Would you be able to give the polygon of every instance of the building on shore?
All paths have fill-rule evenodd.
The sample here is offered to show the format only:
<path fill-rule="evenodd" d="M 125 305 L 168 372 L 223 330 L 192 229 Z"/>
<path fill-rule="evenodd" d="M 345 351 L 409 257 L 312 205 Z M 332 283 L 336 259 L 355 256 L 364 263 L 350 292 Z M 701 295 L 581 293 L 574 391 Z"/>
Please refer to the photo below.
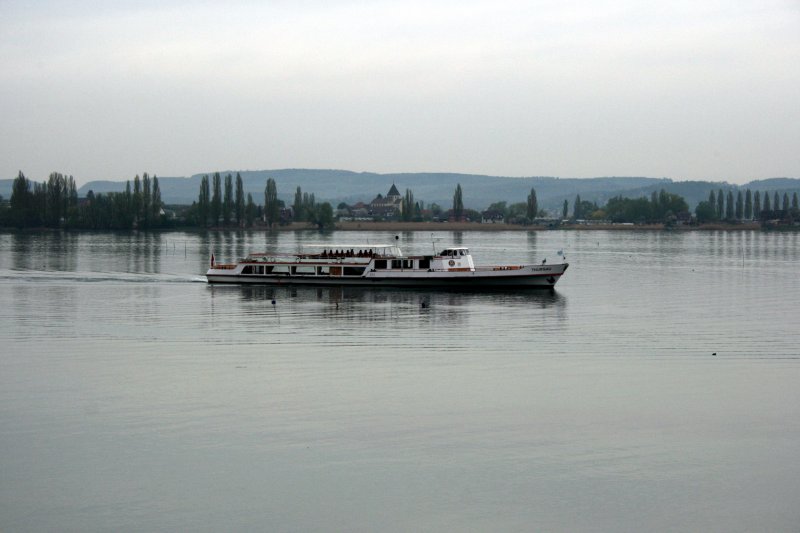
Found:
<path fill-rule="evenodd" d="M 402 215 L 403 209 L 403 204 L 402 197 L 394 183 L 385 197 L 379 194 L 370 202 L 369 207 L 370 215 L 378 217 L 393 217 Z"/>

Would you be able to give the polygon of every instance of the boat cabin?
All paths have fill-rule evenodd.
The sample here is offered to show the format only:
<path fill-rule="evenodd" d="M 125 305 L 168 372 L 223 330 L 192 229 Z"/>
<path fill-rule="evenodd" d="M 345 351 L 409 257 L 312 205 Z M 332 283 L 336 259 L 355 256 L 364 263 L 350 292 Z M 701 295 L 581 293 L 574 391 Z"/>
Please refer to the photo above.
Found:
<path fill-rule="evenodd" d="M 397 245 L 339 246 L 330 248 L 324 247 L 321 252 L 296 254 L 284 256 L 261 254 L 252 254 L 239 262 L 242 266 L 240 274 L 246 276 L 297 277 L 361 277 L 370 272 L 381 272 L 392 275 L 403 272 L 466 271 L 476 271 L 468 247 L 448 247 L 435 255 L 405 256 Z"/>
<path fill-rule="evenodd" d="M 439 255 L 443 257 L 457 257 L 466 256 L 470 255 L 468 248 L 464 247 L 450 247 L 452 248 L 447 248 L 441 251 Z"/>
<path fill-rule="evenodd" d="M 464 247 L 449 247 L 442 250 L 437 257 L 435 257 L 433 262 L 435 266 L 433 268 L 436 270 L 465 271 L 475 271 L 475 266 L 473 260 L 468 248 Z"/>

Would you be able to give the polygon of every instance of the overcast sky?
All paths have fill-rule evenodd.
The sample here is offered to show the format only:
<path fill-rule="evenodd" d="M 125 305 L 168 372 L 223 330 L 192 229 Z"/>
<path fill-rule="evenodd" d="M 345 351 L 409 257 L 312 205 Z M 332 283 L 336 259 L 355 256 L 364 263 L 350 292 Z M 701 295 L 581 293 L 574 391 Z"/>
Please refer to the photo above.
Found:
<path fill-rule="evenodd" d="M 123 2 L 37 2 L 0 0 L 0 178 L 14 177 L 19 169 L 35 180 L 57 171 L 74 175 L 79 184 L 94 179 L 128 179 L 145 171 L 165 177 L 217 170 L 299 167 L 385 172 L 443 171 L 515 176 L 641 176 L 741 181 L 778 176 L 800 177 L 800 1 L 522 1 L 383 1 Z"/>

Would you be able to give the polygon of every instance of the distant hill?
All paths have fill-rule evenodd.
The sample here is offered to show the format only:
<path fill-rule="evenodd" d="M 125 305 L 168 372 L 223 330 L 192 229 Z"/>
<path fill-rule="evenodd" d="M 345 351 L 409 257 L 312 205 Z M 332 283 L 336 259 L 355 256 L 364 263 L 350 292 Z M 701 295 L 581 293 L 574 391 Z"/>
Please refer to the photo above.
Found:
<path fill-rule="evenodd" d="M 665 178 L 629 177 L 565 178 L 549 177 L 510 177 L 449 173 L 399 173 L 383 174 L 342 170 L 308 169 L 275 169 L 276 170 L 241 171 L 246 193 L 251 193 L 257 203 L 262 203 L 266 179 L 271 177 L 277 181 L 279 197 L 288 203 L 292 202 L 296 187 L 300 186 L 303 192 L 314 193 L 318 201 L 329 201 L 335 205 L 343 201 L 349 203 L 372 200 L 377 194 L 385 194 L 394 183 L 403 194 L 407 188 L 412 190 L 416 199 L 424 201 L 428 205 L 434 202 L 444 207 L 451 206 L 453 192 L 458 183 L 462 185 L 465 207 L 481 209 L 496 201 L 523 202 L 531 189 L 535 187 L 540 206 L 549 209 L 558 210 L 565 199 L 572 205 L 575 196 L 580 194 L 582 199 L 604 204 L 609 198 L 620 195 L 628 197 L 648 196 L 661 188 L 684 197 L 692 209 L 702 200 L 707 199 L 710 191 L 748 189 L 763 191 L 800 192 L 800 178 L 774 178 L 759 180 L 739 186 L 726 183 L 703 181 L 675 181 Z M 158 177 L 164 202 L 170 204 L 190 204 L 197 199 L 202 173 L 188 177 Z M 90 189 L 95 193 L 119 192 L 125 189 L 125 183 L 113 181 L 92 181 L 79 188 L 79 195 L 84 196 Z M 0 194 L 6 199 L 10 197 L 12 180 L 0 180 Z M 229 173 L 235 177 L 236 171 L 220 171 L 223 177 Z"/>
<path fill-rule="evenodd" d="M 515 178 L 451 173 L 402 173 L 394 174 L 360 173 L 341 170 L 282 169 L 258 171 L 240 171 L 246 192 L 253 194 L 255 201 L 263 203 L 263 193 L 267 178 L 276 179 L 279 197 L 288 203 L 292 203 L 296 187 L 300 186 L 303 192 L 314 193 L 318 201 L 343 202 L 371 201 L 377 194 L 386 194 L 393 183 L 403 194 L 407 188 L 413 191 L 415 198 L 429 204 L 434 202 L 444 206 L 450 206 L 455 186 L 460 183 L 464 192 L 464 202 L 467 207 L 483 208 L 496 201 L 520 202 L 525 200 L 532 187 L 536 188 L 538 200 L 544 207 L 547 203 L 560 204 L 564 197 L 574 198 L 575 194 L 594 196 L 612 196 L 633 188 L 641 188 L 655 184 L 667 184 L 669 180 L 646 178 L 616 178 L 563 179 L 552 177 Z M 186 178 L 158 178 L 165 203 L 188 204 L 197 199 L 202 173 Z M 79 194 L 84 195 L 91 189 L 96 193 L 122 190 L 125 185 L 116 182 L 96 181 L 88 183 L 79 189 Z M 229 171 L 220 172 L 223 178 Z M 235 177 L 236 171 L 230 171 Z"/>

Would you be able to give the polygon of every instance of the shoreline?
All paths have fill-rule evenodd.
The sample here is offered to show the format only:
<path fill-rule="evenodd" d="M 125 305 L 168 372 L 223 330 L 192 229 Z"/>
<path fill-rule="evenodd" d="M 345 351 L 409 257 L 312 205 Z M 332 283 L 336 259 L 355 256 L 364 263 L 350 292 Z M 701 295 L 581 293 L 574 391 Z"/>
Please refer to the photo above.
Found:
<path fill-rule="evenodd" d="M 715 223 L 696 226 L 684 225 L 666 228 L 663 224 L 630 225 L 620 224 L 564 224 L 554 228 L 539 225 L 485 224 L 477 222 L 397 222 L 348 221 L 336 223 L 332 229 L 323 231 L 379 231 L 391 232 L 424 231 L 428 232 L 443 231 L 495 232 L 512 231 L 530 232 L 547 231 L 673 231 L 682 232 L 707 231 L 798 231 L 794 227 L 766 229 L 756 222 L 733 224 Z M 85 232 L 151 232 L 155 233 L 177 231 L 199 232 L 204 231 L 256 231 L 263 232 L 320 231 L 317 227 L 304 223 L 294 222 L 283 226 L 277 225 L 270 229 L 265 226 L 255 226 L 251 228 L 220 227 L 202 228 L 177 226 L 165 228 L 118 230 L 81 229 L 73 228 L 0 228 L 0 233 L 19 233 L 48 231 Z"/>
<path fill-rule="evenodd" d="M 334 229 L 338 231 L 482 231 L 486 232 L 509 231 L 558 231 L 562 230 L 575 231 L 711 231 L 721 230 L 726 231 L 742 231 L 761 230 L 761 224 L 754 222 L 735 224 L 708 224 L 697 226 L 677 226 L 665 228 L 664 224 L 633 225 L 611 224 L 596 225 L 574 224 L 565 224 L 555 228 L 534 225 L 486 224 L 475 222 L 349 222 L 337 222 Z M 297 230 L 310 229 L 297 227 L 293 224 L 279 229 Z"/>

